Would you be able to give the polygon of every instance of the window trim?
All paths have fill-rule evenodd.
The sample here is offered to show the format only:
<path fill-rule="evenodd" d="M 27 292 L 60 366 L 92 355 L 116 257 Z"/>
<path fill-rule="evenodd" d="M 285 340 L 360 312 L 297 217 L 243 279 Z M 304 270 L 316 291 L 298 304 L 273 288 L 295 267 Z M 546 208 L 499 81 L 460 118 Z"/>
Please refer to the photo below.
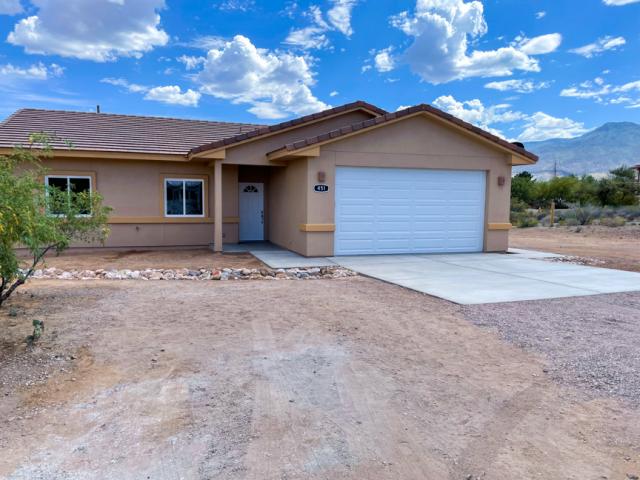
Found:
<path fill-rule="evenodd" d="M 206 189 L 207 183 L 205 178 L 199 177 L 191 177 L 193 178 L 186 177 L 164 176 L 162 181 L 163 195 L 163 210 L 165 218 L 202 218 L 206 217 L 207 211 L 207 200 Z M 202 189 L 202 214 L 194 215 L 185 213 L 180 215 L 167 213 L 167 182 L 174 181 L 183 183 L 183 212 L 186 212 L 186 201 L 185 188 L 186 182 L 200 182 Z"/>
<path fill-rule="evenodd" d="M 71 178 L 89 180 L 89 194 L 93 196 L 94 190 L 95 178 L 93 174 L 87 173 L 77 173 L 71 172 L 67 173 L 63 172 L 53 173 L 45 175 L 44 180 L 45 186 L 47 189 L 46 194 L 48 197 L 48 189 L 51 188 L 49 184 L 49 179 L 67 179 L 67 194 L 69 191 L 69 182 Z M 89 217 L 93 214 L 90 213 L 86 214 L 81 214 L 75 216 L 77 217 Z M 64 215 L 53 213 L 48 213 L 48 215 L 56 217 L 61 217 Z"/>

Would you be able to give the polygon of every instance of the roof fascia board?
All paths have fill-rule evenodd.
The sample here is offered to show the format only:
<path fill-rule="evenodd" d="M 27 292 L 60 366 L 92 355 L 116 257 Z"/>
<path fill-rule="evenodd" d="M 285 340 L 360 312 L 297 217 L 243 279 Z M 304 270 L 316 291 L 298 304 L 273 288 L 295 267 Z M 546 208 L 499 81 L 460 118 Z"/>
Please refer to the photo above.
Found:
<path fill-rule="evenodd" d="M 233 148 L 241 145 L 273 136 L 306 126 L 311 125 L 334 118 L 356 111 L 364 111 L 374 117 L 376 117 L 380 115 L 362 106 L 354 107 L 354 108 L 323 117 L 314 119 L 309 121 L 281 129 L 273 132 L 269 132 L 246 139 L 210 150 L 206 150 L 201 152 L 188 154 L 190 159 L 201 158 L 215 158 L 215 157 L 208 156 L 229 148 Z"/>
<path fill-rule="evenodd" d="M 380 128 L 419 116 L 423 116 L 432 119 L 445 126 L 451 128 L 494 148 L 504 152 L 509 153 L 512 157 L 512 165 L 515 158 L 519 162 L 518 165 L 526 165 L 535 163 L 536 162 L 511 150 L 480 135 L 466 129 L 429 112 L 425 111 L 419 111 L 414 113 L 390 120 L 355 131 L 344 135 L 340 135 L 306 147 L 302 147 L 303 151 L 309 148 L 316 147 L 320 147 L 332 143 L 357 135 L 373 131 Z M 298 150 L 289 151 L 286 147 L 267 154 L 267 158 L 272 159 L 296 158 Z"/>
<path fill-rule="evenodd" d="M 161 161 L 184 162 L 190 161 L 186 155 L 136 152 L 104 151 L 96 150 L 84 150 L 52 149 L 49 153 L 55 158 L 88 158 L 103 159 L 126 160 L 140 160 Z M 15 150 L 12 148 L 0 147 L 0 154 L 10 154 Z M 32 148 L 37 152 L 45 152 L 45 149 Z"/>

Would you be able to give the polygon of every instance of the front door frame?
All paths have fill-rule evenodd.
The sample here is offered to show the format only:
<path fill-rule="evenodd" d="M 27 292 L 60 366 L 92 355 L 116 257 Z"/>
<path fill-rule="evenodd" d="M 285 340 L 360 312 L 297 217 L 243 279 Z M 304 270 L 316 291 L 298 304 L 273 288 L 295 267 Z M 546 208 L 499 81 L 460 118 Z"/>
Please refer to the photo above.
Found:
<path fill-rule="evenodd" d="M 265 226 L 264 222 L 265 218 L 264 210 L 265 194 L 264 196 L 265 186 L 263 182 L 238 182 L 238 188 L 239 202 L 238 206 L 239 210 L 239 242 L 254 241 L 263 241 L 265 238 Z M 247 195 L 255 195 L 259 196 L 259 202 L 251 209 L 248 204 L 243 210 L 243 196 L 248 199 Z M 245 188 L 254 186 L 259 192 L 249 193 L 244 192 Z"/>

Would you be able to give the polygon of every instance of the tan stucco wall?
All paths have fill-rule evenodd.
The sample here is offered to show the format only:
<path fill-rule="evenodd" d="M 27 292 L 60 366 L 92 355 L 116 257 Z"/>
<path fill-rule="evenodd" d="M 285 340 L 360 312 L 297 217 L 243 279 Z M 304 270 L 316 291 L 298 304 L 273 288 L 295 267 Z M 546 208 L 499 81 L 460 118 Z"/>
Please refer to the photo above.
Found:
<path fill-rule="evenodd" d="M 299 228 L 300 223 L 305 223 L 307 216 L 307 203 L 305 197 L 306 193 L 308 168 L 309 159 L 300 159 L 287 167 L 273 168 L 270 176 L 269 203 L 271 211 L 269 225 L 269 240 L 275 244 L 307 256 L 306 235 Z"/>
<path fill-rule="evenodd" d="M 288 143 L 298 140 L 321 134 L 335 129 L 371 118 L 371 115 L 361 111 L 353 111 L 308 125 L 297 128 L 250 142 L 226 149 L 226 153 L 225 164 L 262 165 L 274 165 L 266 158 L 266 154 L 283 146 Z"/>
<path fill-rule="evenodd" d="M 110 217 L 117 223 L 110 223 L 111 234 L 106 243 L 107 247 L 136 247 L 207 246 L 213 242 L 213 232 L 214 226 L 211 219 L 213 215 L 213 169 L 203 162 L 169 162 L 102 159 L 91 158 L 81 159 L 68 159 L 57 157 L 52 159 L 47 159 L 43 162 L 50 173 L 81 173 L 94 175 L 95 181 L 94 187 L 104 198 L 104 203 L 114 209 Z M 190 219 L 189 223 L 177 223 L 177 220 L 164 218 L 163 189 L 163 175 L 175 176 L 190 175 L 202 176 L 208 182 L 206 219 Z M 223 217 L 238 217 L 238 198 L 237 185 L 238 167 L 235 165 L 223 166 Z M 224 241 L 232 243 L 237 242 L 238 226 L 234 223 L 224 223 L 223 227 Z"/>
<path fill-rule="evenodd" d="M 292 166 L 298 162 L 298 168 L 308 167 L 305 172 L 306 190 L 305 198 L 307 214 L 305 224 L 335 224 L 335 170 L 337 166 L 346 166 L 483 170 L 487 172 L 487 186 L 485 223 L 509 223 L 510 182 L 511 168 L 509 163 L 510 157 L 472 137 L 460 133 L 435 121 L 422 117 L 415 117 L 322 146 L 320 157 L 303 160 L 290 160 Z M 303 247 L 292 249 L 308 256 L 333 255 L 333 232 L 307 232 L 302 234 L 303 240 L 297 239 L 296 248 L 301 242 Z M 485 251 L 505 251 L 508 247 L 508 231 L 488 231 L 485 227 Z M 325 172 L 330 193 L 315 193 L 313 189 L 319 171 Z M 300 206 L 283 203 L 283 215 L 287 216 L 291 210 Z M 506 181 L 503 186 L 498 186 L 498 179 L 502 175 Z M 301 173 L 288 181 L 300 181 Z M 289 231 L 294 227 L 293 220 L 288 222 Z M 294 187 L 287 184 L 289 191 Z"/>

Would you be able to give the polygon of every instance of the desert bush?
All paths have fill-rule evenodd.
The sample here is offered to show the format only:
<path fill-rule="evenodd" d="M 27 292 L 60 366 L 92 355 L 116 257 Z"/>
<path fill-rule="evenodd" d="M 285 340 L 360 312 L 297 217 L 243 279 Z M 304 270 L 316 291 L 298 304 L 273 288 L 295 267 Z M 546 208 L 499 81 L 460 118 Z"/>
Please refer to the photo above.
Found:
<path fill-rule="evenodd" d="M 604 226 L 609 227 L 620 227 L 624 226 L 626 223 L 626 219 L 620 216 L 615 216 L 613 217 L 605 217 L 600 219 L 599 223 Z"/>
<path fill-rule="evenodd" d="M 0 306 L 33 274 L 36 267 L 48 252 L 65 250 L 73 241 L 84 241 L 88 242 L 103 241 L 108 234 L 107 220 L 110 209 L 102 205 L 102 199 L 97 193 L 62 191 L 55 188 L 47 188 L 42 180 L 47 172 L 39 158 L 48 154 L 49 150 L 46 145 L 47 139 L 38 137 L 37 141 L 45 148 L 16 148 L 9 155 L 0 156 Z M 26 249 L 32 256 L 26 266 L 20 262 L 16 252 L 19 247 Z"/>

